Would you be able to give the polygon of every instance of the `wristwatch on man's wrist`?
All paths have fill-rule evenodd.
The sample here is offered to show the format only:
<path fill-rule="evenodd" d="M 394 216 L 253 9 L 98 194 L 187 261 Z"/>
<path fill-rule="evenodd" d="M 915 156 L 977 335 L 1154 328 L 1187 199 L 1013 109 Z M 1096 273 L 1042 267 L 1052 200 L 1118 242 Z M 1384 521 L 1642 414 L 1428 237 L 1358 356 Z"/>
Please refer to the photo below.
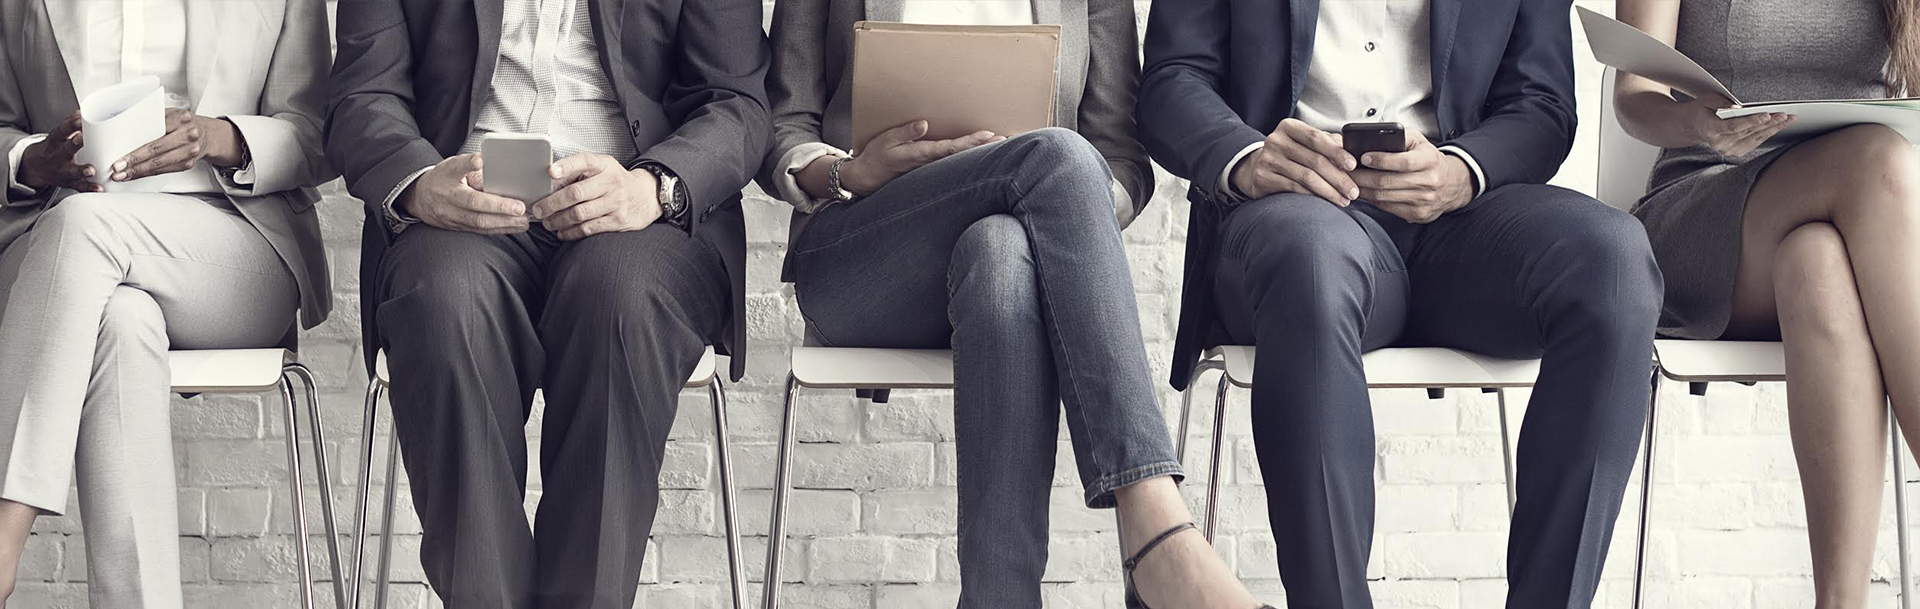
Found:
<path fill-rule="evenodd" d="M 656 179 L 658 186 L 657 196 L 662 209 L 661 220 L 683 229 L 688 227 L 687 217 L 690 207 L 687 195 L 677 175 L 663 165 L 655 162 L 644 162 L 639 167 L 651 173 Z"/>

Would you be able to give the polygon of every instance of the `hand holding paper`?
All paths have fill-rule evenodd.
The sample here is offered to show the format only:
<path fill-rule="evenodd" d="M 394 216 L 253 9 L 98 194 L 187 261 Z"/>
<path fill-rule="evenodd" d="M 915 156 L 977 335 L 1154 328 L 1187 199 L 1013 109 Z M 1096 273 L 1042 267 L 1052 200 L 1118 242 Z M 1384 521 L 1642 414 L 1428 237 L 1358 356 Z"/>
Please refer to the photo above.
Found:
<path fill-rule="evenodd" d="M 76 156 L 83 144 L 80 113 L 76 112 L 55 127 L 44 140 L 28 147 L 24 150 L 17 173 L 18 182 L 37 190 L 52 188 L 65 188 L 83 192 L 96 192 L 100 187 L 92 181 L 96 169 L 76 163 Z"/>
<path fill-rule="evenodd" d="M 137 148 L 112 164 L 110 178 L 115 181 L 128 182 L 148 177 L 190 170 L 203 161 L 219 167 L 236 167 L 241 162 L 243 145 L 235 127 L 227 121 L 199 116 L 185 109 L 169 108 L 165 111 L 165 135 Z"/>

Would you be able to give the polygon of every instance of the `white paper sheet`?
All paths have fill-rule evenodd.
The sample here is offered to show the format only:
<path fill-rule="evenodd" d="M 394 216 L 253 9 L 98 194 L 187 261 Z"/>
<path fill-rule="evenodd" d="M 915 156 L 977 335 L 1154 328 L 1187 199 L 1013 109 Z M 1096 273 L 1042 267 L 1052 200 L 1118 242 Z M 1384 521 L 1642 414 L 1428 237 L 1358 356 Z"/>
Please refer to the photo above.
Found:
<path fill-rule="evenodd" d="M 160 176 L 125 182 L 111 181 L 111 164 L 138 148 L 164 136 L 166 132 L 164 90 L 155 77 L 144 77 L 103 89 L 87 96 L 81 103 L 82 132 L 85 144 L 76 154 L 76 162 L 81 165 L 92 165 L 96 171 L 93 181 L 102 185 L 106 192 L 157 192 Z"/>
<path fill-rule="evenodd" d="M 1719 94 L 1737 105 L 1741 102 L 1730 90 L 1696 62 L 1667 44 L 1629 25 L 1583 7 L 1576 7 L 1596 60 L 1605 65 L 1660 82 L 1696 98 Z"/>
<path fill-rule="evenodd" d="M 1716 113 L 1723 119 L 1758 114 L 1776 112 L 1794 115 L 1795 121 L 1780 132 L 1777 136 L 1800 136 L 1815 135 L 1859 124 L 1881 124 L 1892 128 L 1914 143 L 1920 144 L 1920 111 L 1897 106 L 1837 102 L 1799 102 L 1725 109 Z"/>

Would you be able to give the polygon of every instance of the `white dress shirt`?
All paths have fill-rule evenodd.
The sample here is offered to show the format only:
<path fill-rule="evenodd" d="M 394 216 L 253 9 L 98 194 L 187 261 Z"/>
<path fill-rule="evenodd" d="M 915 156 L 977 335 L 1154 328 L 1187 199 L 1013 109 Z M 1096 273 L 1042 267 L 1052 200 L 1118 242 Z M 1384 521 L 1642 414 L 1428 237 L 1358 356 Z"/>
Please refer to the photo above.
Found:
<path fill-rule="evenodd" d="M 551 142 L 556 160 L 584 152 L 609 155 L 626 167 L 639 158 L 609 77 L 601 64 L 587 0 L 505 0 L 499 55 L 487 95 L 461 151 L 464 155 L 479 152 L 482 141 L 488 133 L 544 133 Z M 384 202 L 391 216 L 394 201 L 431 166 L 419 170 L 398 184 Z"/>
<path fill-rule="evenodd" d="M 94 92 L 141 76 L 154 76 L 169 93 L 182 96 L 189 90 L 187 51 L 188 26 L 186 0 L 128 0 L 119 2 L 79 2 L 82 19 L 57 32 L 60 42 L 71 46 L 62 52 L 78 61 L 68 63 L 70 74 L 78 100 Z M 167 176 L 154 185 L 169 193 L 223 193 L 210 165 L 203 161 L 190 170 Z M 14 173 L 8 176 L 9 187 L 25 195 L 34 191 L 17 181 L 20 162 L 26 148 L 47 138 L 45 133 L 20 140 L 7 154 Z M 247 176 L 236 175 L 236 181 L 251 183 Z"/>
<path fill-rule="evenodd" d="M 1035 22 L 1031 0 L 909 0 L 903 3 L 902 22 L 938 25 L 1029 25 Z M 828 156 L 850 156 L 850 153 L 824 143 L 815 142 L 794 147 L 779 160 L 778 166 L 786 169 L 776 174 L 776 195 L 804 213 L 810 213 L 822 207 L 824 202 L 813 198 L 800 187 L 795 175 L 820 158 Z"/>
<path fill-rule="evenodd" d="M 1410 132 L 1422 133 L 1430 141 L 1441 140 L 1433 93 L 1431 58 L 1430 0 L 1347 0 L 1321 2 L 1316 24 L 1315 49 L 1293 118 L 1323 131 L 1339 133 L 1345 124 L 1360 122 L 1399 122 Z M 1474 175 L 1477 193 L 1485 188 L 1485 177 L 1471 155 L 1457 146 L 1443 146 L 1439 151 L 1461 158 Z M 1221 192 L 1233 192 L 1230 176 L 1241 160 L 1263 146 L 1255 143 L 1239 153 L 1219 178 Z"/>

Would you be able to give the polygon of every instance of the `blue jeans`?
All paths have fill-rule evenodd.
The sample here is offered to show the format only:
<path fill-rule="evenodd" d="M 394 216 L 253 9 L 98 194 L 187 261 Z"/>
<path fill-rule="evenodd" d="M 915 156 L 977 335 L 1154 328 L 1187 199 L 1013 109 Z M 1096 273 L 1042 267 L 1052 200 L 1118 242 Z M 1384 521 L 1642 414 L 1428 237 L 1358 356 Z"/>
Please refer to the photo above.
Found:
<path fill-rule="evenodd" d="M 961 153 L 904 175 L 868 198 L 818 211 L 792 245 L 794 281 L 801 308 L 821 339 L 834 346 L 954 349 L 961 607 L 1038 607 L 1047 552 L 1049 496 L 1062 403 L 1088 507 L 1114 507 L 1114 490 L 1151 478 L 1181 474 L 1150 380 L 1131 277 L 1113 210 L 1109 171 L 1103 157 L 1073 131 L 1046 129 Z"/>

